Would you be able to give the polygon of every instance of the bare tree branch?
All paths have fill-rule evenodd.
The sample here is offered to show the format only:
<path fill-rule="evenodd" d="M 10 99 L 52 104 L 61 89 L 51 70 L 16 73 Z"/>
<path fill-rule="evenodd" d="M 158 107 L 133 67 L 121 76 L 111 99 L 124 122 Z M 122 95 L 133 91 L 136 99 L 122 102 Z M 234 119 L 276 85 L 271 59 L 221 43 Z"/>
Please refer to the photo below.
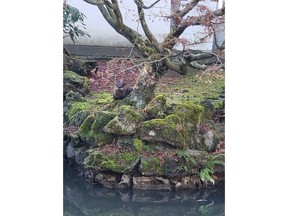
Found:
<path fill-rule="evenodd" d="M 221 16 L 225 14 L 225 9 L 224 7 L 222 8 L 217 10 L 210 13 L 208 17 L 207 18 L 207 14 L 206 14 L 199 16 L 193 16 L 187 17 L 187 18 L 182 20 L 181 23 L 176 26 L 176 28 L 168 34 L 164 42 L 166 43 L 165 48 L 171 49 L 175 46 L 176 42 L 176 41 L 171 39 L 175 38 L 179 38 L 180 36 L 189 26 L 204 25 L 207 23 L 207 19 L 211 20 L 216 17 Z"/>
<path fill-rule="evenodd" d="M 158 0 L 156 1 L 149 6 L 145 6 L 143 3 L 142 7 L 144 9 L 150 9 L 151 8 L 159 2 L 161 0 Z"/>
<path fill-rule="evenodd" d="M 199 60 L 207 58 L 210 58 L 214 56 L 214 55 L 210 53 L 206 53 L 194 54 L 188 51 L 187 51 L 183 54 L 183 58 L 188 61 L 192 61 Z"/>
<path fill-rule="evenodd" d="M 143 1 L 141 0 L 134 0 L 135 4 L 137 5 L 138 13 L 142 27 L 146 36 L 149 40 L 159 52 L 159 44 L 157 40 L 152 33 L 149 28 L 146 22 L 145 17 L 144 11 L 142 5 L 143 5 Z"/>
<path fill-rule="evenodd" d="M 207 68 L 207 66 L 203 64 L 199 64 L 199 63 L 195 61 L 191 61 L 193 62 L 190 62 L 190 66 L 196 69 L 201 70 L 206 70 Z"/>
<path fill-rule="evenodd" d="M 185 5 L 185 7 L 180 11 L 175 12 L 182 18 L 194 8 L 198 4 L 200 0 L 193 0 L 191 1 Z"/>

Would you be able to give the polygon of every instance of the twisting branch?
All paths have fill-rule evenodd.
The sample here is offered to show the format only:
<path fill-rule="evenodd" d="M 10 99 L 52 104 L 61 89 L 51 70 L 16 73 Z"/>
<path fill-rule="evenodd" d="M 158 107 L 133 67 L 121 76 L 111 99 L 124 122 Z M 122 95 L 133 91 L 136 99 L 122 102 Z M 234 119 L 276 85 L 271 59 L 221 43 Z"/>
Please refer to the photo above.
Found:
<path fill-rule="evenodd" d="M 205 25 L 210 19 L 210 21 L 214 19 L 216 17 L 221 16 L 225 14 L 225 7 L 222 8 L 217 10 L 209 13 L 209 15 L 207 18 L 207 14 L 206 14 L 199 16 L 191 16 L 181 21 L 181 23 L 176 26 L 176 28 L 168 34 L 164 42 L 166 43 L 165 48 L 171 49 L 175 46 L 176 42 L 177 41 L 172 39 L 175 38 L 179 38 L 182 33 L 190 26 L 201 25 Z"/>
<path fill-rule="evenodd" d="M 144 11 L 143 8 L 143 1 L 141 0 L 134 0 L 134 1 L 137 6 L 139 18 L 143 29 L 146 36 L 149 40 L 159 52 L 159 44 L 157 40 L 152 33 L 149 28 L 146 22 L 145 17 Z"/>
<path fill-rule="evenodd" d="M 104 0 L 105 4 L 109 6 L 110 8 L 111 6 L 111 8 L 115 14 L 117 23 L 118 23 L 118 27 L 121 27 L 123 24 L 123 18 L 119 7 L 118 2 L 117 0 L 112 0 L 112 4 L 108 1 L 110 0 Z"/>
<path fill-rule="evenodd" d="M 207 58 L 209 58 L 213 57 L 213 54 L 209 53 L 206 53 L 194 54 L 188 51 L 187 51 L 183 54 L 183 58 L 188 61 L 192 61 L 199 60 Z"/>
<path fill-rule="evenodd" d="M 180 11 L 175 12 L 182 18 L 194 8 L 198 4 L 200 0 L 193 0 L 191 1 L 185 5 L 185 7 Z"/>
<path fill-rule="evenodd" d="M 158 0 L 156 1 L 149 6 L 145 6 L 143 3 L 142 7 L 144 9 L 150 9 L 151 8 L 159 2 L 161 0 Z"/>

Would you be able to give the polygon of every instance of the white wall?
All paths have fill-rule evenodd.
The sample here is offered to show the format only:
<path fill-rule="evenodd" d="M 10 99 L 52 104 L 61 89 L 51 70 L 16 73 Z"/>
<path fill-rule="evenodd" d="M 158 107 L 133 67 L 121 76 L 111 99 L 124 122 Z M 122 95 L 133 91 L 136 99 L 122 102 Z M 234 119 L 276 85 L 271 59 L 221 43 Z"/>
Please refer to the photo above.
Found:
<path fill-rule="evenodd" d="M 86 15 L 87 19 L 85 19 L 86 30 L 90 35 L 92 37 L 80 37 L 76 42 L 76 44 L 81 45 L 92 45 L 115 46 L 131 46 L 130 42 L 125 38 L 117 33 L 107 22 L 103 17 L 98 8 L 98 7 L 87 3 L 82 0 L 67 0 L 67 3 L 77 8 Z M 148 24 L 152 32 L 161 43 L 163 37 L 170 31 L 170 21 L 161 17 L 159 18 L 155 18 L 158 14 L 162 13 L 165 15 L 170 15 L 170 0 L 162 0 L 154 6 L 153 9 L 145 10 L 146 18 Z M 137 29 L 139 33 L 144 35 L 142 30 L 141 25 L 136 22 L 138 18 L 137 9 L 133 0 L 123 0 L 119 5 L 121 9 L 123 15 L 124 23 L 128 26 L 134 29 Z M 191 40 L 192 41 L 200 35 L 204 28 L 200 26 L 194 26 L 186 29 L 182 36 Z M 206 43 L 193 47 L 193 49 L 207 50 L 211 50 L 213 45 L 213 38 L 210 38 Z M 209 3 L 203 3 L 212 9 L 216 9 L 216 2 L 211 2 Z M 64 44 L 73 44 L 73 42 L 68 38 L 64 38 Z M 144 0 L 145 5 L 149 5 L 156 0 Z"/>

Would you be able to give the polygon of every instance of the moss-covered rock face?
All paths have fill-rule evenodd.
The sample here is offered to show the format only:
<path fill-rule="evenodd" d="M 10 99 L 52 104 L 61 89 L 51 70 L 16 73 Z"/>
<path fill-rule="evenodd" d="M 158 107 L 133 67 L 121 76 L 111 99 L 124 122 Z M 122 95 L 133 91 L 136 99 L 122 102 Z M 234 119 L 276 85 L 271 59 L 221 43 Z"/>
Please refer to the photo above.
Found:
<path fill-rule="evenodd" d="M 118 115 L 107 124 L 102 130 L 108 133 L 120 135 L 130 135 L 135 133 L 139 123 L 143 120 L 143 119 L 142 115 L 131 107 L 129 106 L 124 105 L 119 108 Z"/>
<path fill-rule="evenodd" d="M 63 90 L 64 96 L 70 91 L 78 92 L 83 96 L 89 93 L 90 92 L 87 78 L 85 77 L 80 76 L 76 73 L 72 71 L 66 70 L 65 69 L 63 76 Z"/>
<path fill-rule="evenodd" d="M 139 161 L 138 153 L 136 152 L 119 152 L 116 154 L 109 153 L 105 152 L 102 152 L 98 150 L 88 150 L 87 152 L 88 156 L 84 159 L 84 168 L 93 168 L 100 171 L 110 171 L 118 173 L 126 173 L 132 171 L 132 170 Z"/>
<path fill-rule="evenodd" d="M 185 140 L 183 135 L 182 134 L 184 130 L 184 129 L 181 124 L 180 119 L 177 115 L 171 114 L 173 115 L 169 115 L 164 119 L 154 119 L 147 121 L 143 122 L 143 123 L 140 129 L 140 136 L 141 140 L 148 141 L 156 143 L 159 142 L 168 144 L 174 147 L 181 148 L 185 148 L 186 146 L 186 140 Z"/>
<path fill-rule="evenodd" d="M 184 120 L 183 121 L 192 123 L 193 124 L 196 126 L 200 122 L 201 114 L 204 109 L 202 106 L 198 105 L 197 105 L 192 101 L 185 101 L 185 102 L 179 105 L 175 108 L 174 113 Z"/>
<path fill-rule="evenodd" d="M 199 174 L 199 169 L 207 163 L 208 154 L 204 151 L 177 150 L 166 149 L 161 151 L 162 152 L 155 155 L 146 156 L 148 155 L 142 155 L 139 167 L 139 170 L 143 176 L 160 176 L 162 175 L 168 177 L 180 177 L 190 175 L 195 175 Z"/>
<path fill-rule="evenodd" d="M 97 112 L 93 115 L 88 116 L 85 120 L 81 126 L 79 130 L 79 134 L 81 139 L 93 147 L 97 147 L 102 145 L 111 143 L 114 139 L 114 137 L 112 134 L 106 133 L 102 131 L 103 127 L 112 119 L 116 116 L 116 114 L 111 112 L 105 111 L 100 111 L 102 112 Z"/>
<path fill-rule="evenodd" d="M 166 99 L 163 95 L 160 94 L 151 101 L 145 108 L 145 113 L 147 117 L 146 117 L 147 119 L 158 118 L 162 118 L 164 117 L 167 110 Z"/>
<path fill-rule="evenodd" d="M 163 175 L 164 173 L 164 171 L 161 165 L 161 162 L 159 158 L 155 157 L 142 157 L 141 160 L 140 167 L 139 165 L 139 170 L 142 174 L 143 175 L 148 176 Z"/>
<path fill-rule="evenodd" d="M 67 118 L 67 122 L 65 122 L 67 125 L 80 126 L 86 118 L 90 115 L 94 113 L 102 107 L 107 105 L 113 100 L 112 98 L 112 94 L 104 93 L 100 94 L 91 94 L 90 97 L 81 98 L 77 100 L 70 104 L 66 107 L 67 111 L 65 112 L 64 116 L 68 116 L 65 119 Z"/>

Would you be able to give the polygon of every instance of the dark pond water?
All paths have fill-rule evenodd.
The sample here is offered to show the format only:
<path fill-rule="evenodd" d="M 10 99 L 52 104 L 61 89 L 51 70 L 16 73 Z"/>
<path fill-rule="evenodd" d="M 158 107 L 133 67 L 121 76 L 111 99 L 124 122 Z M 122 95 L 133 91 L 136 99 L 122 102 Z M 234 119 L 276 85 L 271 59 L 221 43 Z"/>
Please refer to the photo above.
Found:
<path fill-rule="evenodd" d="M 174 192 L 164 191 L 141 191 L 143 190 L 124 191 L 113 189 L 100 188 L 94 185 L 92 185 L 80 178 L 71 166 L 64 164 L 64 215 L 67 216 L 91 216 L 163 216 L 204 216 L 220 216 L 224 215 L 224 185 L 219 185 L 213 188 L 206 188 L 194 190 L 183 190 Z"/>

